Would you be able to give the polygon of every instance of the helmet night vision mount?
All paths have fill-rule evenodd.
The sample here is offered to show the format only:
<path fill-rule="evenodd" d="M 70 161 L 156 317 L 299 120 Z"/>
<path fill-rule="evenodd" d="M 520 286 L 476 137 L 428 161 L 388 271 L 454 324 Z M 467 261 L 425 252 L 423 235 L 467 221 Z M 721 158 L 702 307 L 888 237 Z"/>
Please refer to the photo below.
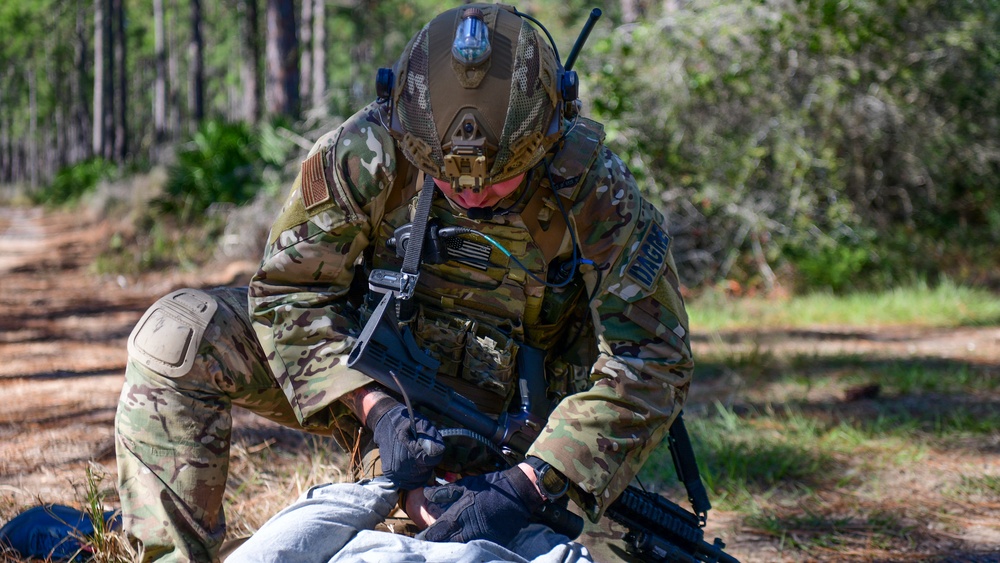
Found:
<path fill-rule="evenodd" d="M 393 67 L 379 69 L 376 78 L 377 101 L 384 105 L 390 117 L 387 129 L 399 142 L 405 157 L 429 176 L 449 182 L 455 193 L 468 188 L 478 193 L 483 186 L 508 180 L 535 166 L 563 134 L 563 120 L 575 120 L 579 111 L 579 81 L 572 66 L 602 11 L 593 9 L 564 66 L 549 32 L 538 20 L 503 4 L 470 4 L 441 13 L 412 38 Z"/>

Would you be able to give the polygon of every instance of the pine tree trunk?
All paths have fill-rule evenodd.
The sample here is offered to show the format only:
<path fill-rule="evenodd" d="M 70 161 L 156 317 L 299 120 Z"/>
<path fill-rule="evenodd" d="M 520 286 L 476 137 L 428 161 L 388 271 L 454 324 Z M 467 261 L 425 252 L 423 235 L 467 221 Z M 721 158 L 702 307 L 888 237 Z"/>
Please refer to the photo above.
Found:
<path fill-rule="evenodd" d="M 111 5 L 111 0 L 100 0 L 102 4 L 103 17 L 102 22 L 102 43 L 101 54 L 104 70 L 102 82 L 102 96 L 103 100 L 101 120 L 103 131 L 104 142 L 102 146 L 102 156 L 109 161 L 114 161 L 115 134 L 114 111 L 114 73 L 113 42 L 113 19 Z"/>
<path fill-rule="evenodd" d="M 115 62 L 115 76 L 117 84 L 114 92 L 115 99 L 114 108 L 115 138 L 114 155 L 117 162 L 124 163 L 128 155 L 127 97 L 127 88 L 128 82 L 126 74 L 127 46 L 127 38 L 125 32 L 125 15 L 124 0 L 112 0 L 112 11 L 114 15 L 113 54 Z"/>
<path fill-rule="evenodd" d="M 313 83 L 311 87 L 312 101 L 312 107 L 314 111 L 320 108 L 322 116 L 327 114 L 326 101 L 326 31 L 325 0 L 315 0 L 315 9 L 313 15 L 312 54 L 312 71 Z"/>
<path fill-rule="evenodd" d="M 26 165 L 27 159 L 24 139 L 18 142 L 15 150 L 13 160 L 13 174 L 12 174 L 14 182 L 24 181 L 27 176 L 26 173 L 27 168 Z"/>
<path fill-rule="evenodd" d="M 139 57 L 134 65 L 135 72 L 130 73 L 130 82 L 129 91 L 132 92 L 133 99 L 129 106 L 130 111 L 129 120 L 131 126 L 130 143 L 131 159 L 146 157 L 152 164 L 158 162 L 157 156 L 159 144 L 155 141 L 155 129 L 151 118 L 152 106 L 146 103 L 135 103 L 136 93 L 147 92 L 153 92 L 155 81 L 155 60 L 144 57 Z M 136 54 L 135 49 L 131 53 Z M 149 146 L 143 148 L 144 144 Z"/>
<path fill-rule="evenodd" d="M 70 137 L 70 162 L 77 162 L 88 158 L 92 153 L 92 144 L 87 140 L 91 137 L 89 118 L 87 111 L 86 88 L 88 77 L 87 68 L 88 55 L 87 42 L 85 7 L 84 0 L 78 0 L 75 32 L 74 61 L 76 72 L 75 80 L 70 83 L 72 103 L 72 125 L 73 133 Z"/>
<path fill-rule="evenodd" d="M 182 82 L 180 78 L 181 71 L 179 58 L 181 52 L 177 35 L 176 24 L 180 18 L 177 0 L 171 0 L 170 7 L 173 15 L 170 19 L 167 26 L 167 58 L 168 87 L 167 120 L 170 139 L 176 139 L 181 130 L 184 117 L 180 89 Z"/>
<path fill-rule="evenodd" d="M 300 35 L 300 59 L 301 81 L 300 93 L 303 100 L 307 100 L 311 102 L 312 98 L 310 93 L 310 89 L 312 85 L 312 55 L 311 51 L 313 16 L 313 0 L 302 0 L 301 21 L 299 25 Z"/>
<path fill-rule="evenodd" d="M 154 36 L 154 61 L 155 73 L 153 95 L 153 106 L 154 152 L 158 151 L 162 143 L 166 140 L 167 122 L 167 58 L 165 44 L 165 28 L 163 0 L 153 0 Z"/>
<path fill-rule="evenodd" d="M 98 156 L 103 156 L 106 143 L 104 124 L 105 106 L 106 101 L 104 97 L 105 91 L 104 85 L 106 81 L 105 76 L 106 71 L 104 54 L 105 38 L 104 32 L 105 28 L 104 22 L 106 15 L 105 8 L 105 0 L 94 0 L 94 52 L 93 117 L 92 153 Z"/>
<path fill-rule="evenodd" d="M 52 55 L 47 65 L 48 73 L 47 81 L 54 85 L 53 92 L 56 99 L 55 107 L 50 118 L 52 126 L 47 128 L 53 136 L 53 143 L 44 145 L 49 153 L 43 157 L 46 164 L 45 178 L 50 178 L 60 169 L 64 167 L 69 163 L 68 154 L 69 137 L 71 133 L 70 128 L 67 123 L 67 110 L 72 104 L 72 94 L 67 92 L 66 83 L 65 62 L 62 57 Z"/>
<path fill-rule="evenodd" d="M 360 69 L 368 68 L 374 55 L 373 38 L 381 36 L 384 29 L 384 22 L 376 20 L 374 16 L 374 0 L 362 0 L 362 8 L 352 13 L 353 35 L 354 40 L 349 50 L 353 72 L 352 82 L 350 88 L 350 98 L 353 103 L 363 103 L 367 88 L 371 83 L 370 77 L 361 75 Z"/>
<path fill-rule="evenodd" d="M 268 0 L 266 17 L 267 25 L 266 55 L 267 77 L 265 88 L 265 95 L 268 113 L 272 115 L 280 115 L 297 118 L 299 102 L 298 94 L 299 82 L 296 30 L 293 0 Z"/>
<path fill-rule="evenodd" d="M 38 118 L 41 123 L 41 136 L 40 143 L 36 157 L 38 161 L 37 170 L 39 181 L 46 184 L 53 175 L 67 164 L 67 136 L 69 132 L 66 121 L 67 110 L 72 104 L 69 91 L 67 78 L 65 54 L 65 49 L 57 49 L 57 41 L 50 41 L 45 45 L 43 58 L 37 65 L 37 72 L 41 74 L 42 83 L 50 86 L 51 104 Z M 63 41 L 62 30 L 53 13 L 50 22 L 53 30 L 58 30 L 59 44 Z"/>
<path fill-rule="evenodd" d="M 34 69 L 27 70 L 27 78 L 29 90 L 29 129 L 27 139 L 28 148 L 27 167 L 29 174 L 30 186 L 35 189 L 38 185 L 38 175 L 39 161 L 38 157 L 37 132 L 38 109 L 37 106 L 37 78 Z"/>
<path fill-rule="evenodd" d="M 241 19 L 242 40 L 245 52 L 242 58 L 241 78 L 244 92 L 244 119 L 252 123 L 258 123 L 261 114 L 259 70 L 260 52 L 258 9 L 257 0 L 244 0 L 240 3 L 244 13 Z"/>
<path fill-rule="evenodd" d="M 0 183 L 12 183 L 9 167 L 9 146 L 10 142 L 8 132 L 7 121 L 4 115 L 0 113 Z M 4 107 L 4 96 L 8 82 L 5 78 L 0 83 L 0 107 Z"/>
<path fill-rule="evenodd" d="M 202 31 L 202 17 L 201 0 L 190 0 L 191 8 L 191 40 L 189 46 L 189 105 L 192 119 L 189 127 L 191 131 L 195 131 L 205 117 L 204 98 L 204 45 Z"/>

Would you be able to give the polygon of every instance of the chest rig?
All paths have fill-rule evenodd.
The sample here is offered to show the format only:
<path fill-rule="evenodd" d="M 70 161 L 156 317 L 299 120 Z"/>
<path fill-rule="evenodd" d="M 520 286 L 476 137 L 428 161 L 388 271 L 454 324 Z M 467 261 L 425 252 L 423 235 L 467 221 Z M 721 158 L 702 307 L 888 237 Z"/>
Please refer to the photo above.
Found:
<path fill-rule="evenodd" d="M 589 299 L 579 268 L 581 264 L 569 213 L 584 177 L 597 155 L 601 136 L 585 125 L 563 143 L 573 148 L 559 151 L 530 172 L 524 186 L 504 201 L 489 220 L 472 220 L 462 208 L 453 207 L 443 195 L 437 194 L 431 207 L 422 254 L 419 282 L 402 320 L 409 322 L 417 344 L 441 363 L 438 379 L 479 405 L 485 413 L 499 414 L 508 408 L 517 388 L 517 357 L 523 345 L 543 351 L 548 396 L 551 401 L 586 386 L 593 358 L 593 333 L 586 306 Z M 370 262 L 374 269 L 401 270 L 423 180 L 411 170 L 396 170 L 406 181 L 396 181 L 376 231 Z"/>

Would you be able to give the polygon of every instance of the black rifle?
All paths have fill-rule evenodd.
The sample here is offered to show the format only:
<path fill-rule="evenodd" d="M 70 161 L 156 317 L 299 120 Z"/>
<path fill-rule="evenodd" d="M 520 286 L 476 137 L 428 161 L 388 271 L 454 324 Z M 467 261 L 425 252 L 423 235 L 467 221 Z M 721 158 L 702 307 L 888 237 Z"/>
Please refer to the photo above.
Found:
<path fill-rule="evenodd" d="M 347 365 L 358 370 L 415 405 L 432 411 L 454 422 L 469 434 L 490 446 L 510 464 L 518 463 L 540 431 L 548 413 L 539 413 L 539 408 L 546 408 L 543 378 L 530 372 L 541 373 L 542 352 L 526 346 L 519 351 L 519 376 L 521 402 L 519 411 L 504 413 L 495 420 L 479 410 L 473 402 L 435 379 L 439 362 L 420 349 L 408 327 L 400 325 L 396 315 L 396 292 L 392 288 L 402 286 L 396 272 L 377 270 L 370 275 L 370 286 L 374 294 L 383 294 L 349 356 Z M 678 475 L 685 485 L 697 515 L 658 495 L 630 486 L 607 508 L 605 514 L 628 529 L 625 539 L 627 552 L 643 561 L 658 562 L 673 561 L 739 563 L 735 558 L 725 553 L 723 542 L 717 538 L 711 545 L 704 540 L 703 526 L 710 506 L 696 466 L 683 420 L 679 414 L 670 429 L 668 441 Z M 539 516 L 551 527 L 571 537 L 579 535 L 583 520 L 562 506 L 548 503 Z"/>

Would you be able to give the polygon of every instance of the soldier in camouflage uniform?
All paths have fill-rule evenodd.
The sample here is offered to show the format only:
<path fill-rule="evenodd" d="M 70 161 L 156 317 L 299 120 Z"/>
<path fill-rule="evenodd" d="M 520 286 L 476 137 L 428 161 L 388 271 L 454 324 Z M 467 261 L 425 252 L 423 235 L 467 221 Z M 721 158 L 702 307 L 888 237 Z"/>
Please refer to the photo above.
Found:
<path fill-rule="evenodd" d="M 212 561 L 225 535 L 221 506 L 228 469 L 232 403 L 286 425 L 333 436 L 350 452 L 369 452 L 351 461 L 357 478 L 381 470 L 410 492 L 405 508 L 418 524 L 431 527 L 428 539 L 464 541 L 481 536 L 502 543 L 551 492 L 536 484 L 539 466 L 565 481 L 570 497 L 593 522 L 628 484 L 667 431 L 686 398 L 692 371 L 687 320 L 663 215 L 640 195 L 636 182 L 621 159 L 604 146 L 602 126 L 578 115 L 573 88 L 551 47 L 521 13 L 502 5 L 474 5 L 448 11 L 434 19 L 413 38 L 385 81 L 382 96 L 313 146 L 271 231 L 259 271 L 246 289 L 182 290 L 160 299 L 144 316 L 129 339 L 130 356 L 116 421 L 120 487 L 127 531 L 145 546 L 146 559 Z M 436 189 L 430 220 L 439 228 L 453 227 L 447 261 L 422 265 L 408 323 L 419 345 L 441 362 L 438 378 L 496 417 L 516 399 L 518 350 L 529 346 L 542 351 L 551 415 L 528 454 L 532 463 L 497 472 L 476 447 L 442 442 L 434 421 L 408 411 L 369 378 L 345 365 L 366 316 L 367 273 L 374 268 L 400 270 L 401 258 L 388 243 L 412 219 L 421 190 Z M 460 481 L 465 487 L 421 487 L 433 473 Z M 419 422 L 422 443 L 408 432 L 410 419 Z M 477 519 L 501 531 L 477 529 Z"/>

